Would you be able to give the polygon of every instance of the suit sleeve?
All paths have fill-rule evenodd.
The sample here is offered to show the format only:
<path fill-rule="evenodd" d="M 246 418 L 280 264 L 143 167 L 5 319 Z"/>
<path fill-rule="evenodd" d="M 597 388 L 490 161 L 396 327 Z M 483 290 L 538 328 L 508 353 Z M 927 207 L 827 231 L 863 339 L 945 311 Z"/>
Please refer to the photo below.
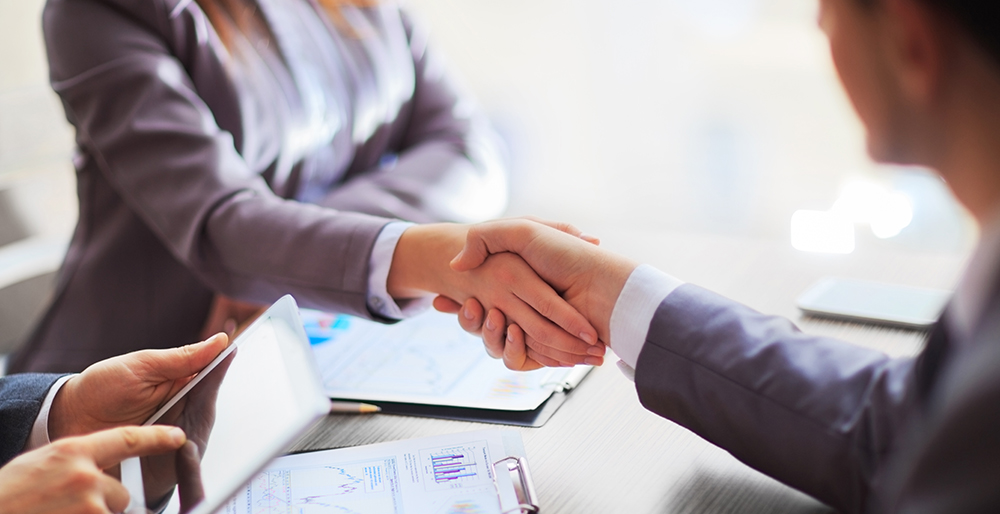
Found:
<path fill-rule="evenodd" d="M 443 64 L 428 47 L 426 32 L 414 26 L 405 15 L 403 19 L 414 64 L 416 82 L 413 96 L 405 110 L 408 114 L 408 120 L 399 139 L 397 161 L 391 165 L 354 174 L 351 179 L 328 195 L 322 204 L 333 208 L 360 212 L 421 223 L 445 221 L 475 222 L 500 216 L 506 208 L 508 192 L 507 175 L 503 161 L 500 141 L 486 118 L 468 95 L 457 86 Z"/>
<path fill-rule="evenodd" d="M 129 206 L 183 264 L 216 291 L 238 299 L 268 303 L 282 294 L 293 293 L 304 305 L 365 314 L 369 255 L 377 235 L 387 220 L 358 213 L 348 213 L 283 199 L 273 193 L 263 179 L 249 168 L 235 148 L 233 136 L 218 126 L 212 113 L 196 90 L 182 63 L 172 53 L 171 27 L 162 26 L 169 20 L 163 2 L 148 1 L 131 3 L 134 12 L 97 0 L 52 0 L 47 4 L 43 20 L 53 87 L 62 99 L 67 115 L 77 132 L 78 144 Z M 207 52 L 206 44 L 187 43 L 186 52 Z"/>
<path fill-rule="evenodd" d="M 0 378 L 0 466 L 4 465 L 18 455 L 24 448 L 48 391 L 61 375 L 37 374 L 21 374 Z"/>
<path fill-rule="evenodd" d="M 870 499 L 873 483 L 883 470 L 885 457 L 897 443 L 905 418 L 916 406 L 913 359 L 892 359 L 883 354 L 834 340 L 804 335 L 788 320 L 762 314 L 691 284 L 681 286 L 663 300 L 654 317 L 636 368 L 636 382 L 641 402 L 648 409 L 674 421 L 724 449 L 743 462 L 846 513 L 864 512 Z"/>

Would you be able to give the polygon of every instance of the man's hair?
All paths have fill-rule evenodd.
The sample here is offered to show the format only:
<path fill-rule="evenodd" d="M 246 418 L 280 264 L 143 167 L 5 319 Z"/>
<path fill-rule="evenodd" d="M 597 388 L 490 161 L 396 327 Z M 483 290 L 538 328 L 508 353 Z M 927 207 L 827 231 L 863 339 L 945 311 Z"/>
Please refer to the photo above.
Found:
<path fill-rule="evenodd" d="M 968 32 L 970 36 L 982 46 L 991 56 L 996 64 L 1000 65 L 1000 0 L 918 0 L 945 15 L 951 16 Z M 861 3 L 870 6 L 876 5 L 882 0 L 860 0 Z"/>

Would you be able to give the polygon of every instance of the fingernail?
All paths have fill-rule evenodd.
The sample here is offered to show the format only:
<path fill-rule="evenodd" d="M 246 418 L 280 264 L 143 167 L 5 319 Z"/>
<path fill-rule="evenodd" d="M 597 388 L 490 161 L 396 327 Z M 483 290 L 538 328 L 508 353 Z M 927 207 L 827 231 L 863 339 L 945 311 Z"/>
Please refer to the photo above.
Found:
<path fill-rule="evenodd" d="M 496 329 L 495 325 L 492 321 L 492 320 L 487 317 L 486 324 L 486 329 L 492 331 Z"/>
<path fill-rule="evenodd" d="M 593 366 L 599 366 L 603 365 L 603 360 L 602 358 L 594 357 L 588 357 L 583 361 L 587 364 Z"/>
<path fill-rule="evenodd" d="M 179 445 L 183 444 L 186 440 L 186 436 L 183 430 L 177 427 L 172 427 L 168 432 L 171 439 L 175 444 Z"/>
<path fill-rule="evenodd" d="M 587 353 L 593 356 L 602 357 L 605 355 L 606 351 L 605 347 L 601 346 L 596 346 L 588 348 Z"/>
<path fill-rule="evenodd" d="M 464 317 L 468 320 L 472 320 L 474 317 L 470 309 L 464 307 L 463 312 Z"/>
<path fill-rule="evenodd" d="M 506 340 L 512 342 L 513 342 L 513 338 L 512 334 L 510 330 L 508 330 L 506 336 Z"/>
<path fill-rule="evenodd" d="M 597 343 L 596 339 L 592 334 L 585 332 L 584 332 L 579 335 L 580 339 L 589 344 L 593 345 Z"/>

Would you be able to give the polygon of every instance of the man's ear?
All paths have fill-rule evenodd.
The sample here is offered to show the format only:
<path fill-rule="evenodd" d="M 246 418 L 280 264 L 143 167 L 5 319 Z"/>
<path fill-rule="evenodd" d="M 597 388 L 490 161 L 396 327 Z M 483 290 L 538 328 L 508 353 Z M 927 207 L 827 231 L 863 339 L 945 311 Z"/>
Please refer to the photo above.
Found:
<path fill-rule="evenodd" d="M 922 105 L 932 104 L 941 91 L 952 49 L 948 23 L 945 18 L 921 1 L 915 0 L 884 0 L 884 40 L 888 61 L 905 101 Z"/>

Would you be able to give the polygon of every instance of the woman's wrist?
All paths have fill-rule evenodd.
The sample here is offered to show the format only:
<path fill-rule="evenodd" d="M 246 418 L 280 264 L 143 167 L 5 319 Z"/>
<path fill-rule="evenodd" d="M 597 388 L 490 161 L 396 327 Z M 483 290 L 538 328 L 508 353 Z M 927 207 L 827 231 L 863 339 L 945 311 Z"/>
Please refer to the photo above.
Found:
<path fill-rule="evenodd" d="M 468 226 L 456 224 L 440 223 L 442 224 L 416 225 L 406 229 L 400 237 L 394 252 L 387 281 L 387 292 L 395 299 L 404 299 L 420 297 L 430 293 L 447 295 L 449 291 L 449 277 L 456 274 L 450 267 L 449 263 L 463 248 L 468 230 Z"/>

